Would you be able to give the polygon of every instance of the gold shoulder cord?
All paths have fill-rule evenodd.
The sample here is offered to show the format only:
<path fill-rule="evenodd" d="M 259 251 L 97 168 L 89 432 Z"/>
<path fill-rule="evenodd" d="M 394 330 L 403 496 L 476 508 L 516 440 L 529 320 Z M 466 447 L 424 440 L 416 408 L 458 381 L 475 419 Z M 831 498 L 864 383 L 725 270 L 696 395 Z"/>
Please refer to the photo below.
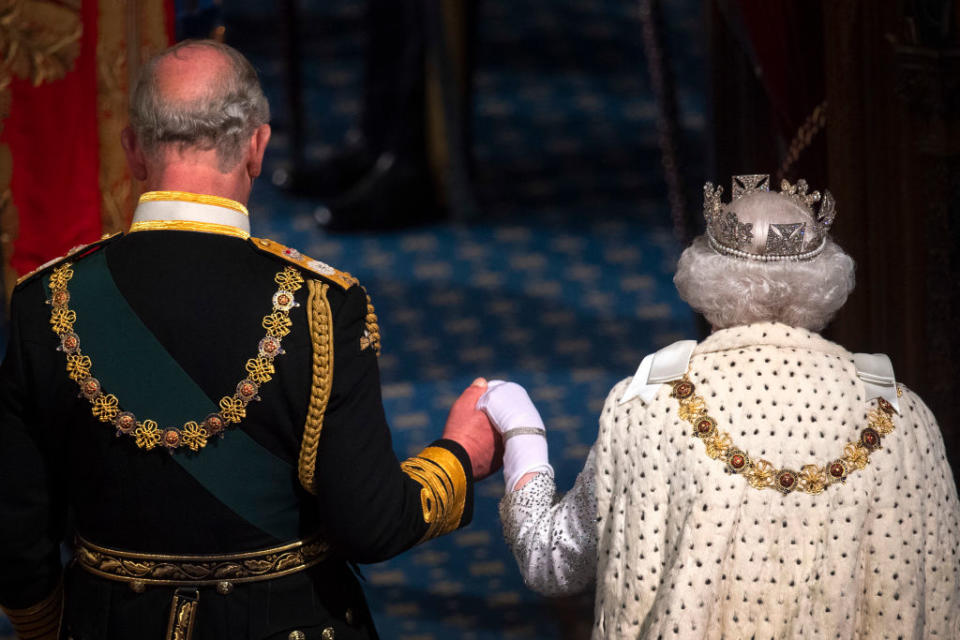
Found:
<path fill-rule="evenodd" d="M 862 429 L 858 441 L 846 443 L 842 456 L 833 460 L 826 465 L 808 464 L 802 466 L 800 472 L 787 468 L 779 469 L 763 458 L 755 459 L 734 444 L 729 433 L 719 430 L 715 419 L 708 415 L 705 400 L 695 392 L 695 386 L 686 375 L 680 380 L 673 382 L 671 395 L 678 400 L 680 407 L 677 416 L 693 425 L 692 436 L 700 438 L 704 443 L 706 456 L 724 461 L 728 471 L 743 476 L 754 489 L 774 488 L 784 494 L 798 491 L 814 495 L 821 493 L 828 487 L 838 482 L 844 482 L 852 471 L 861 470 L 867 466 L 870 454 L 881 448 L 881 439 L 894 430 L 892 405 L 883 398 L 878 398 L 878 407 L 868 411 L 868 425 Z"/>
<path fill-rule="evenodd" d="M 310 279 L 308 283 L 308 323 L 313 347 L 312 380 L 311 394 L 298 463 L 298 477 L 303 488 L 312 494 L 316 494 L 315 479 L 316 456 L 326 408 L 330 397 L 333 372 L 332 315 L 327 295 L 329 285 Z"/>

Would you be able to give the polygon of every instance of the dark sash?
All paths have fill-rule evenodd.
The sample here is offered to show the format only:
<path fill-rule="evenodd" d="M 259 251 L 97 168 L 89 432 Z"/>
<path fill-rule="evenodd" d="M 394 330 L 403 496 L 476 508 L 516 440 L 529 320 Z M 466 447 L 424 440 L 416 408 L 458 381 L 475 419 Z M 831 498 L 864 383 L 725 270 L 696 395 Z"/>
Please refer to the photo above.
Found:
<path fill-rule="evenodd" d="M 102 250 L 74 265 L 75 276 L 70 283 L 70 304 L 77 314 L 75 329 L 81 340 L 81 349 L 93 361 L 93 373 L 101 382 L 105 391 L 119 397 L 122 410 L 131 411 L 141 419 L 153 419 L 162 427 L 180 426 L 189 420 L 202 421 L 208 414 L 218 411 L 218 404 L 202 390 L 141 321 L 117 288 Z M 223 438 L 213 438 L 197 453 L 178 451 L 171 457 L 223 504 L 256 527 L 282 541 L 299 538 L 299 500 L 295 492 L 296 479 L 293 467 L 263 447 L 241 429 L 236 427 L 227 431 Z M 163 451 L 141 452 L 131 445 L 131 455 L 168 455 Z"/>

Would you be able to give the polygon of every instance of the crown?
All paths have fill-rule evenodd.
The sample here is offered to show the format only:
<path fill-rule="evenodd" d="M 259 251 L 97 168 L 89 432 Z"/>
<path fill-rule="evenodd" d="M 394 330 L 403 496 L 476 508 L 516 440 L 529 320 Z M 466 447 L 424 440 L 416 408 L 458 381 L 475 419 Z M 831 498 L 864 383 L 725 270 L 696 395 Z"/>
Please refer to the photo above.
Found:
<path fill-rule="evenodd" d="M 728 209 L 720 199 L 724 189 L 709 182 L 704 185 L 704 217 L 706 221 L 708 240 L 712 248 L 720 253 L 740 258 L 762 261 L 800 261 L 812 259 L 821 253 L 825 247 L 828 233 L 836 215 L 834 198 L 827 190 L 822 194 L 818 191 L 808 192 L 807 182 L 801 179 L 792 185 L 786 180 L 782 181 L 779 196 L 790 200 L 809 213 L 814 222 L 802 219 L 790 223 L 769 225 L 765 245 L 759 254 L 753 248 L 753 232 L 752 223 L 741 223 L 736 214 Z M 770 177 L 766 174 L 734 176 L 732 180 L 732 196 L 730 204 L 743 197 L 754 193 L 770 191 Z M 813 209 L 819 203 L 818 211 Z"/>

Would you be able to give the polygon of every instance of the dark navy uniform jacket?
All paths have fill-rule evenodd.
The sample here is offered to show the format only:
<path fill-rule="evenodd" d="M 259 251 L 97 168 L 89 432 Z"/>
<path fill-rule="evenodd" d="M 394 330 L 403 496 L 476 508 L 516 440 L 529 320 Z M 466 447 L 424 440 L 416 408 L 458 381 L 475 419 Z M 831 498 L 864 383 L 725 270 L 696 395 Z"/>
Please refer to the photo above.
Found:
<path fill-rule="evenodd" d="M 308 327 L 306 286 L 295 294 L 300 305 L 290 311 L 291 329 L 275 362 L 275 375 L 259 389 L 260 401 L 249 403 L 244 420 L 224 432 L 224 443 L 239 430 L 290 471 L 269 488 L 290 493 L 296 512 L 285 514 L 286 528 L 259 525 L 256 515 L 264 506 L 264 478 L 252 477 L 241 463 L 218 469 L 216 482 L 233 492 L 230 507 L 174 458 L 188 454 L 200 465 L 217 438 L 195 454 L 138 449 L 133 439 L 91 415 L 91 405 L 68 375 L 57 335 L 51 330 L 48 279 L 55 264 L 27 278 L 13 291 L 8 352 L 0 370 L 0 604 L 14 614 L 44 601 L 62 581 L 67 596 L 61 634 L 75 638 L 161 638 L 165 629 L 173 589 L 153 586 L 137 594 L 125 584 L 96 577 L 76 567 L 63 571 L 60 546 L 75 534 L 107 548 L 167 554 L 222 554 L 267 548 L 317 533 L 334 549 L 330 558 L 311 570 L 264 582 L 238 585 L 228 596 L 202 590 L 195 638 L 285 638 L 295 629 L 312 638 L 331 627 L 339 639 L 376 637 L 359 585 L 349 565 L 387 560 L 439 531 L 431 522 L 423 484 L 405 472 L 394 453 L 382 404 L 376 344 L 372 344 L 367 293 L 351 277 L 270 242 L 228 235 L 205 222 L 194 229 L 182 224 L 161 225 L 105 240 L 71 256 L 79 286 L 85 260 L 104 259 L 117 290 L 153 337 L 211 399 L 232 394 L 265 331 L 261 324 L 276 291 L 275 274 L 291 265 L 304 276 L 326 284 L 333 334 L 333 376 L 315 463 L 315 496 L 297 482 L 298 459 L 314 380 L 312 339 Z M 448 471 L 466 476 L 466 496 L 445 496 L 449 529 L 469 523 L 472 508 L 470 461 L 458 443 L 442 440 L 433 444 L 453 453 L 461 468 Z M 174 404 L 178 401 L 161 379 L 150 382 L 151 362 L 133 356 L 120 367 L 132 379 L 154 386 L 138 389 Z M 109 315 L 93 325 L 78 314 L 77 333 L 118 331 Z M 85 351 L 97 376 L 97 353 Z M 120 409 L 137 412 L 119 397 Z M 102 378 L 103 391 L 110 391 L 111 379 Z"/>

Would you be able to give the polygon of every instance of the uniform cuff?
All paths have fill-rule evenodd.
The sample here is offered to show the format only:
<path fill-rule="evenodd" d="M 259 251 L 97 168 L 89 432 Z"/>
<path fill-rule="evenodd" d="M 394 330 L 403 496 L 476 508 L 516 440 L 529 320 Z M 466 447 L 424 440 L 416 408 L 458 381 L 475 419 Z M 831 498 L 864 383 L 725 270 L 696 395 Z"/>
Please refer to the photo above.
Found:
<path fill-rule="evenodd" d="M 446 534 L 466 525 L 472 517 L 473 498 L 472 483 L 472 469 L 466 452 L 460 445 L 449 440 L 438 440 L 414 456 L 403 462 L 401 467 L 406 474 L 421 485 L 421 506 L 423 519 L 428 527 L 420 542 Z"/>
<path fill-rule="evenodd" d="M 7 616 L 18 638 L 22 640 L 57 640 L 59 633 L 63 603 L 63 588 L 60 582 L 52 594 L 40 602 L 24 609 L 15 609 L 2 607 L 3 611 Z"/>
<path fill-rule="evenodd" d="M 440 439 L 430 444 L 430 446 L 441 447 L 445 448 L 456 456 L 465 474 L 467 487 L 464 508 L 458 529 L 464 527 L 471 523 L 474 507 L 474 479 L 472 471 L 472 464 L 466 450 L 458 442 L 448 439 Z"/>

